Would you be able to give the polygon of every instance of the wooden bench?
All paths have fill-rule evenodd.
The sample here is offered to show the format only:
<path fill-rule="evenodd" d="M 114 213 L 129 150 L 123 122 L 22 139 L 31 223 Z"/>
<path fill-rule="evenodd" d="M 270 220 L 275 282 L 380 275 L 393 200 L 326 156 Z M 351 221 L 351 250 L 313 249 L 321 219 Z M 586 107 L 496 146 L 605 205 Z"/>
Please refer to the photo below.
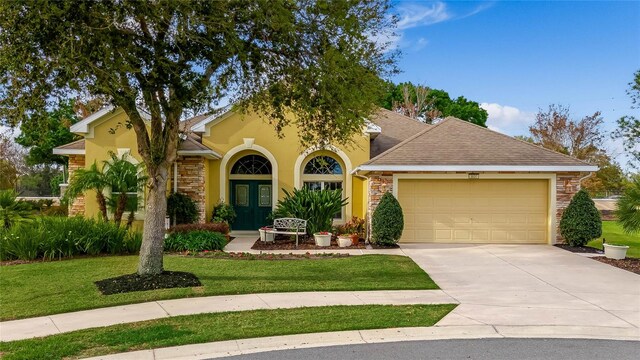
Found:
<path fill-rule="evenodd" d="M 266 229 L 266 233 L 273 234 L 275 240 L 275 234 L 290 235 L 296 235 L 296 248 L 298 245 L 299 235 L 306 235 L 307 220 L 295 218 L 280 218 L 274 220 L 273 229 L 267 230 Z"/>

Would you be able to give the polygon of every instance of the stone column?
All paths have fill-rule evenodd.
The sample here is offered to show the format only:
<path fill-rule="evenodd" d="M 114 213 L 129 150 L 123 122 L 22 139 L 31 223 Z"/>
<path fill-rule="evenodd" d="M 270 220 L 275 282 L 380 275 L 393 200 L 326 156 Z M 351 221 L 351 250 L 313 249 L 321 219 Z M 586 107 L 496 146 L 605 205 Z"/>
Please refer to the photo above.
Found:
<path fill-rule="evenodd" d="M 205 158 L 198 156 L 179 156 L 177 160 L 178 173 L 177 186 L 177 191 L 190 197 L 195 201 L 199 212 L 199 222 L 202 223 L 206 222 L 205 195 Z"/>
<path fill-rule="evenodd" d="M 556 176 L 556 243 L 564 243 L 564 238 L 561 236 L 559 227 L 560 221 L 565 210 L 573 197 L 580 189 L 580 183 L 581 173 L 557 173 Z"/>
<path fill-rule="evenodd" d="M 69 179 L 68 183 L 73 177 L 74 172 L 79 169 L 85 168 L 85 155 L 69 155 L 69 163 L 68 167 Z M 74 199 L 72 203 L 69 205 L 69 209 L 68 216 L 84 215 L 85 209 L 85 198 L 84 194 L 82 194 Z"/>

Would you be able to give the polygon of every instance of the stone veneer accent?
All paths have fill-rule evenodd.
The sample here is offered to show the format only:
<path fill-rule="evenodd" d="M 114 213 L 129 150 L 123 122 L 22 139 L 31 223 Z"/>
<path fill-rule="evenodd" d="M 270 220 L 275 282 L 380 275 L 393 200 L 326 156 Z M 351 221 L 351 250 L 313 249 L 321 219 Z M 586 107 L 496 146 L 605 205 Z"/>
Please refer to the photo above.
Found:
<path fill-rule="evenodd" d="M 560 233 L 559 226 L 563 213 L 574 195 L 576 193 L 580 190 L 580 180 L 583 175 L 579 173 L 557 173 L 556 176 L 556 243 L 564 243 L 564 239 Z"/>
<path fill-rule="evenodd" d="M 85 155 L 69 155 L 69 160 L 68 169 L 69 179 L 72 178 L 75 171 L 82 168 L 85 168 Z M 73 201 L 69 206 L 68 216 L 84 215 L 85 209 L 85 197 L 83 194 L 74 199 Z"/>
<path fill-rule="evenodd" d="M 199 213 L 199 222 L 202 223 L 206 222 L 205 193 L 205 158 L 197 156 L 179 156 L 177 160 L 178 175 L 177 184 L 177 188 L 178 192 L 185 194 L 192 198 L 196 203 Z"/>
<path fill-rule="evenodd" d="M 556 173 L 556 243 L 564 243 L 564 240 L 560 234 L 559 225 L 562 215 L 564 211 L 570 202 L 574 194 L 580 190 L 580 178 L 585 175 L 576 172 L 572 173 Z M 369 196 L 367 218 L 369 235 L 371 230 L 371 223 L 370 219 L 382 196 L 386 191 L 393 192 L 393 179 L 392 174 L 386 174 L 369 174 Z"/>

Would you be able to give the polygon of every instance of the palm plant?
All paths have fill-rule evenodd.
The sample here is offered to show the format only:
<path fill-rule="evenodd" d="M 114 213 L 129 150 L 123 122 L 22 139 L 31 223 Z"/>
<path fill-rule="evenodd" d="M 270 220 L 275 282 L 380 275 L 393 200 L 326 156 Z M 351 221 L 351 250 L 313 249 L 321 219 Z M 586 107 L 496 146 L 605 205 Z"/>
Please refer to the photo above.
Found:
<path fill-rule="evenodd" d="M 618 201 L 617 204 L 616 214 L 619 222 L 625 232 L 630 233 L 640 232 L 640 178 L 636 178 L 632 183 L 625 191 Z"/>
<path fill-rule="evenodd" d="M 96 193 L 96 198 L 103 221 L 108 221 L 107 204 L 106 198 L 104 194 L 104 190 L 108 185 L 108 183 L 104 173 L 98 168 L 95 162 L 87 169 L 78 169 L 74 171 L 64 196 L 65 200 L 71 201 L 79 196 L 89 190 L 94 190 Z"/>
<path fill-rule="evenodd" d="M 23 201 L 17 201 L 17 193 L 13 190 L 0 190 L 0 221 L 2 221 L 3 227 L 7 229 L 16 223 L 21 222 L 29 221 L 32 213 L 30 205 Z"/>
<path fill-rule="evenodd" d="M 134 214 L 138 206 L 137 200 L 131 201 L 127 193 L 136 192 L 136 193 L 144 187 L 147 177 L 139 175 L 143 172 L 143 164 L 134 164 L 128 160 L 130 153 L 125 153 L 119 157 L 114 152 L 109 152 L 110 160 L 104 161 L 103 171 L 107 183 L 111 186 L 112 192 L 117 193 L 117 197 L 109 199 L 114 211 L 114 222 L 119 226 L 125 211 L 129 211 L 127 226 L 130 226 L 134 219 Z"/>
<path fill-rule="evenodd" d="M 347 205 L 348 201 L 342 198 L 342 192 L 339 190 L 311 190 L 305 187 L 301 189 L 296 189 L 291 193 L 284 189 L 285 197 L 278 203 L 271 216 L 272 218 L 293 217 L 308 220 L 307 229 L 309 234 L 313 234 L 317 232 L 328 231 L 332 229 L 332 222 L 335 214 L 340 212 L 342 208 Z"/>

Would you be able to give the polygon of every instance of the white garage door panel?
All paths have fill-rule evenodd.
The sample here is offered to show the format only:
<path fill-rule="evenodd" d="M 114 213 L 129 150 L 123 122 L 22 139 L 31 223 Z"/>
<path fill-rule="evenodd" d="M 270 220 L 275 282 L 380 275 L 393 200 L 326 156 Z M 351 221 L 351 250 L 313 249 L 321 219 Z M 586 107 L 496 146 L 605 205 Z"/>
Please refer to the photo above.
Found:
<path fill-rule="evenodd" d="M 548 181 L 543 179 L 511 180 L 448 180 L 398 179 L 398 199 L 403 209 L 405 220 L 405 227 L 401 242 L 450 242 L 473 243 L 547 243 Z"/>

